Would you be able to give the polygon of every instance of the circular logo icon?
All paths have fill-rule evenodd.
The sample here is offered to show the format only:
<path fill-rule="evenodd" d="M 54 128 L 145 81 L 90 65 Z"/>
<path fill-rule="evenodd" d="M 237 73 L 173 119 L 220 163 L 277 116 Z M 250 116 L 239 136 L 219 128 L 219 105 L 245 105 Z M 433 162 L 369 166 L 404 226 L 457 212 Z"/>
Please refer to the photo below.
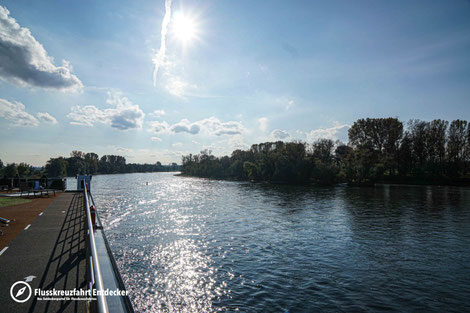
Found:
<path fill-rule="evenodd" d="M 22 281 L 17 281 L 11 286 L 10 291 L 11 298 L 16 302 L 21 303 L 28 301 L 32 294 L 32 290 L 30 285 L 26 282 Z"/>

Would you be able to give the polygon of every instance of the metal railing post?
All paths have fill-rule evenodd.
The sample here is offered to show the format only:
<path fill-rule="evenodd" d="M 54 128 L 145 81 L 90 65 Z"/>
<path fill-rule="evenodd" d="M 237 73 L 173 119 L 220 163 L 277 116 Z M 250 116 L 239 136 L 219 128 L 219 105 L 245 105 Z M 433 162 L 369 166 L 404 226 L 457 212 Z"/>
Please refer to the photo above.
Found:
<path fill-rule="evenodd" d="M 103 282 L 98 257 L 94 234 L 94 226 L 92 222 L 90 210 L 90 206 L 88 196 L 87 184 L 85 182 L 84 187 L 84 193 L 86 214 L 87 218 L 88 232 L 92 261 L 93 270 L 92 271 L 94 278 L 95 288 L 98 292 L 97 297 L 97 302 L 98 312 L 103 313 L 109 313 L 106 298 L 104 294 Z"/>

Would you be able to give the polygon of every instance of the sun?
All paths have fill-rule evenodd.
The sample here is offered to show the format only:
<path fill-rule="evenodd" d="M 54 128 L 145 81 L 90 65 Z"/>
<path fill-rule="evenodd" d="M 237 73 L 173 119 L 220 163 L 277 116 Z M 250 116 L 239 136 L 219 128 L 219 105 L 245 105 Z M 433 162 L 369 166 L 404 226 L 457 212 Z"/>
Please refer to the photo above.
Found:
<path fill-rule="evenodd" d="M 197 24 L 193 18 L 181 12 L 179 12 L 174 15 L 172 23 L 172 32 L 176 38 L 185 44 L 190 42 L 196 38 L 197 34 Z"/>

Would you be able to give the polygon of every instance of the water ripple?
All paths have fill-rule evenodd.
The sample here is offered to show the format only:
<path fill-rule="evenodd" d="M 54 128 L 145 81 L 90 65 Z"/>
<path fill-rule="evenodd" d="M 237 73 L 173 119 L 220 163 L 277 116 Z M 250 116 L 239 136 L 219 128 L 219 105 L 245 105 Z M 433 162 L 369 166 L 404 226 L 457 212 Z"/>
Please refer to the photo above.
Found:
<path fill-rule="evenodd" d="M 470 311 L 468 292 L 470 277 L 470 189 L 439 187 L 383 186 L 372 188 L 317 188 L 214 181 L 173 176 L 170 172 L 150 174 L 103 175 L 94 177 L 92 188 L 114 254 L 137 312 L 214 312 L 218 311 L 273 312 L 401 311 L 456 312 Z"/>

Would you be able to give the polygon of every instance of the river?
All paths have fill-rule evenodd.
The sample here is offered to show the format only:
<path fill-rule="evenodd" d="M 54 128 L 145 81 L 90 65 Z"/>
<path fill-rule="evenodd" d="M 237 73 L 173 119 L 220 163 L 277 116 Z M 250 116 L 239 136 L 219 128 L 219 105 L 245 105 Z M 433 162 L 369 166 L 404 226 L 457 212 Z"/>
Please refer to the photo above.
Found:
<path fill-rule="evenodd" d="M 288 186 L 219 181 L 174 176 L 174 172 L 94 176 L 92 182 L 92 191 L 111 246 L 136 312 L 338 312 L 373 312 L 385 310 L 404 312 L 470 312 L 470 188 L 415 186 L 337 187 L 325 188 L 301 186 Z"/>

